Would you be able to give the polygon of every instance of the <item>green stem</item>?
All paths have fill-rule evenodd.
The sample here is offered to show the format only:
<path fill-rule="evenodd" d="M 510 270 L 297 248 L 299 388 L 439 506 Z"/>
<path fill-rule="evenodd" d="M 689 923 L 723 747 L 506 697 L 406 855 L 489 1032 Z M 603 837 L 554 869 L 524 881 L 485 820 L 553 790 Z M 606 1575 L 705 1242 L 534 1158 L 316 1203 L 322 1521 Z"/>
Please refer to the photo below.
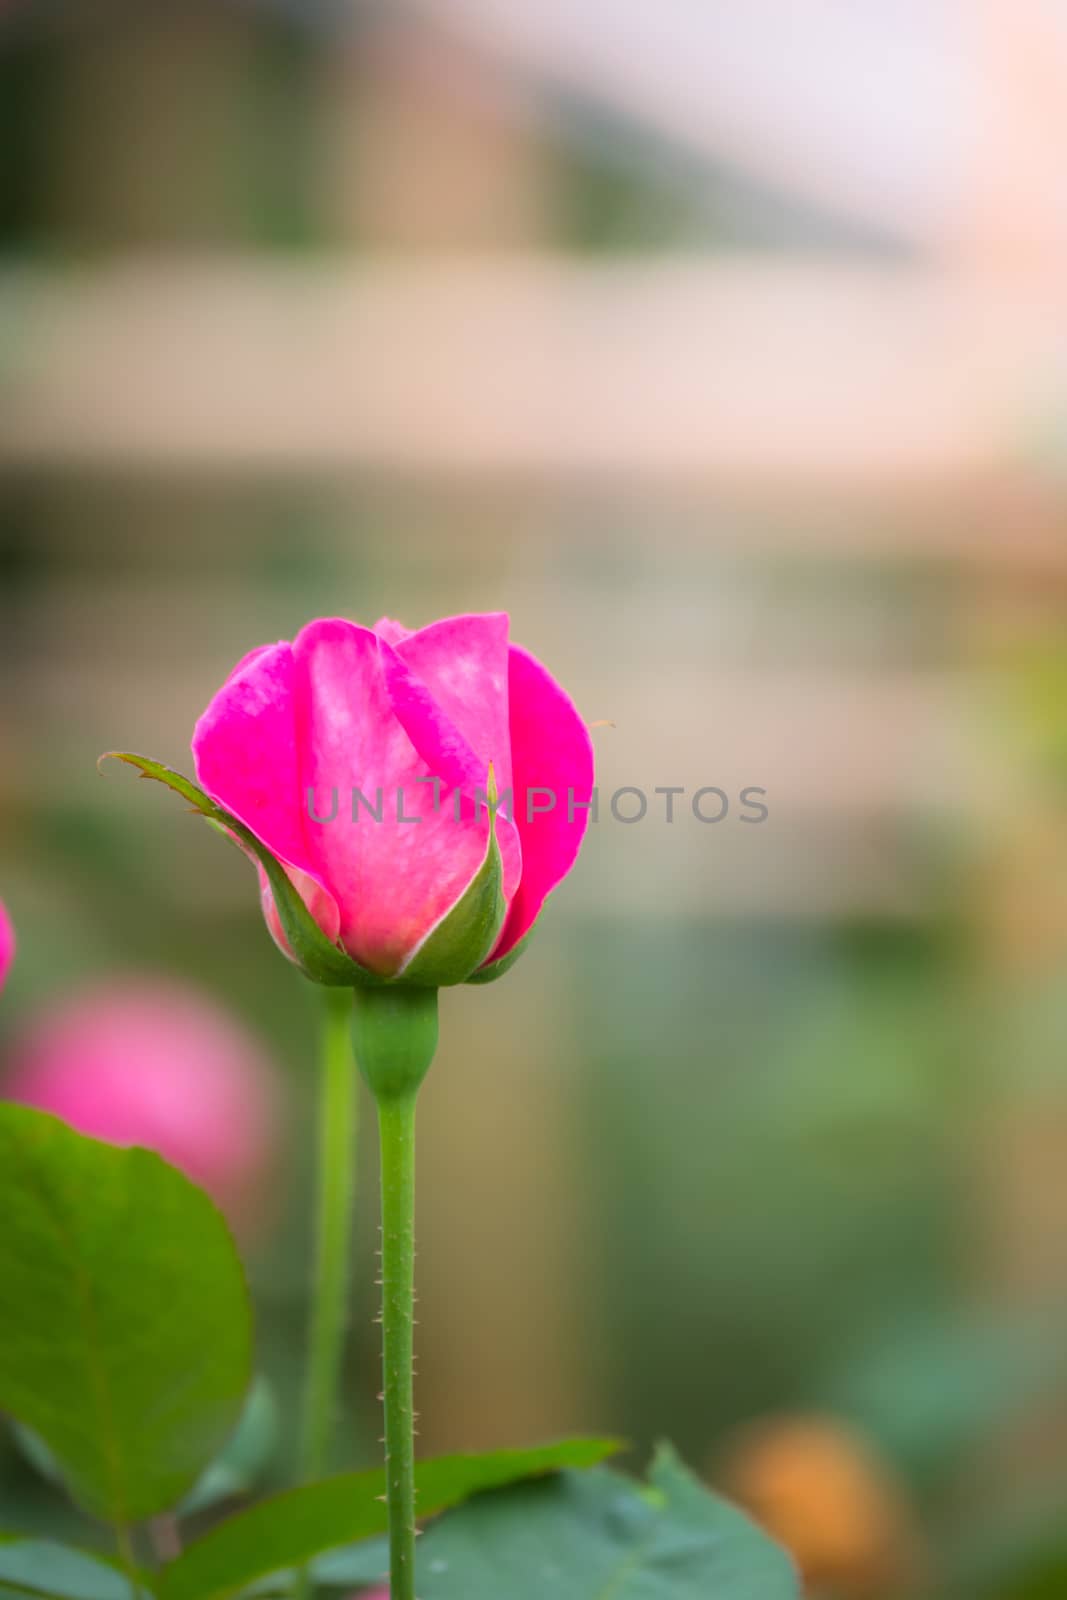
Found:
<path fill-rule="evenodd" d="M 389 1518 L 390 1568 L 390 1600 L 415 1600 L 415 1516 L 413 1364 L 415 1120 L 416 1091 L 400 1099 L 379 1101 L 382 1203 L 383 1360 L 386 1468 L 386 1495 Z"/>
<path fill-rule="evenodd" d="M 347 1308 L 357 1129 L 357 1081 L 350 1044 L 351 991 L 326 987 L 319 1100 L 316 1221 L 316 1259 L 311 1328 L 300 1454 L 301 1481 L 308 1482 L 321 1477 L 327 1469 L 337 1413 Z"/>
<path fill-rule="evenodd" d="M 383 1297 L 383 1397 L 385 1414 L 386 1486 L 390 1549 L 390 1600 L 415 1600 L 415 1503 L 413 1365 L 415 1114 L 418 1090 L 435 1053 L 438 1035 L 437 990 L 398 986 L 354 992 L 353 1037 L 358 1066 L 378 1102 L 381 1159 L 382 1219 L 381 1248 Z"/>
<path fill-rule="evenodd" d="M 357 1080 L 352 1057 L 349 1028 L 352 1000 L 350 989 L 324 988 L 325 1005 L 319 1087 L 316 1217 L 316 1254 L 311 1325 L 299 1457 L 300 1482 L 310 1482 L 322 1477 L 329 1466 L 330 1450 L 337 1415 L 347 1309 L 357 1130 Z M 297 1579 L 296 1596 L 310 1593 L 306 1572 Z"/>

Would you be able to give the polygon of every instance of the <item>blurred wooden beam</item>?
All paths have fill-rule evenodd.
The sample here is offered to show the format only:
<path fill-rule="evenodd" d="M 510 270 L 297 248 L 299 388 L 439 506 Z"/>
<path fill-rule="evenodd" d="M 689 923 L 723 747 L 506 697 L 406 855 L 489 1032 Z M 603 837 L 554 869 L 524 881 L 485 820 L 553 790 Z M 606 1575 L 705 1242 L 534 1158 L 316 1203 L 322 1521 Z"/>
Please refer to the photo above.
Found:
<path fill-rule="evenodd" d="M 1045 481 L 1037 444 L 1067 390 L 1067 313 L 1056 298 L 961 294 L 954 276 L 898 266 L 804 264 L 763 258 L 600 265 L 500 257 L 439 263 L 312 266 L 247 260 L 127 261 L 93 269 L 5 271 L 0 283 L 0 465 L 181 469 L 346 470 L 598 480 L 676 490 L 738 490 L 764 496 L 953 501 L 991 482 Z M 1054 550 L 1063 540 L 1038 520 L 1022 536 Z M 868 526 L 852 531 L 858 542 L 878 535 Z M 996 537 L 971 529 L 962 539 Z"/>

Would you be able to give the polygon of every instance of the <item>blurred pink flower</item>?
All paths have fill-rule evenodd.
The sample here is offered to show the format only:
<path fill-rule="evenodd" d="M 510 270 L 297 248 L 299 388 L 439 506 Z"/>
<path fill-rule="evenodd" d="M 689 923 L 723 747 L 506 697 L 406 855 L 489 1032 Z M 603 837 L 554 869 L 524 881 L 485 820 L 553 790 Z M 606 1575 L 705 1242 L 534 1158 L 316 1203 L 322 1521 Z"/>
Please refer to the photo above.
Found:
<path fill-rule="evenodd" d="M 260 1230 L 268 1181 L 279 1151 L 281 1123 L 278 1073 L 258 1043 L 233 1017 L 197 991 L 171 982 L 131 978 L 94 987 L 36 1017 L 16 1042 L 2 1086 L 5 1097 L 53 1113 L 80 1131 L 122 1146 L 137 1144 L 153 1149 L 206 1189 L 246 1238 Z"/>
<path fill-rule="evenodd" d="M 0 901 L 0 990 L 2 990 L 15 954 L 16 942 L 14 930 L 10 918 L 2 901 Z"/>

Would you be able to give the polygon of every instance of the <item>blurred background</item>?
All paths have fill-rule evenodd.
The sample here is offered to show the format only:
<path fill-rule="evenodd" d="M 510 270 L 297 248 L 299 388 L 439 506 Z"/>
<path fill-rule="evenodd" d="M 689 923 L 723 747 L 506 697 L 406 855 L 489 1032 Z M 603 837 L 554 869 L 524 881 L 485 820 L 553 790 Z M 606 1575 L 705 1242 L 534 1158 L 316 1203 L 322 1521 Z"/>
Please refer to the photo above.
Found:
<path fill-rule="evenodd" d="M 600 786 L 766 788 L 768 822 L 601 819 L 525 959 L 501 985 L 445 995 L 442 1049 L 422 1101 L 420 1223 L 422 1447 L 429 1453 L 609 1428 L 633 1440 L 636 1462 L 661 1435 L 789 1542 L 824 1600 L 1056 1600 L 1067 1593 L 1067 243 L 1067 6 L 1060 0 L 575 0 L 358 3 L 354 0 L 8 0 L 0 6 L 0 883 L 21 944 L 0 1017 L 0 1074 L 72 1070 L 84 1097 L 100 993 L 176 981 L 205 1005 L 243 1063 L 215 1104 L 177 1031 L 167 1061 L 139 1049 L 139 1072 L 161 1074 L 178 1120 L 233 1130 L 240 1216 L 281 1439 L 272 1479 L 283 1482 L 294 1429 L 307 1288 L 315 991 L 278 958 L 260 921 L 252 872 L 164 792 L 94 766 L 102 749 L 139 749 L 187 770 L 193 721 L 239 655 L 324 613 L 421 624 L 454 611 L 502 608 L 595 722 Z M 345 1385 L 353 1420 L 337 1462 L 372 1461 L 377 1447 L 373 1144 L 365 1117 L 357 1288 Z M 13 1528 L 55 1515 L 50 1493 L 8 1444 L 0 1446 L 0 1512 Z M 203 1166 L 226 1191 L 227 1142 Z M 127 1117 L 120 1069 L 106 1090 Z"/>

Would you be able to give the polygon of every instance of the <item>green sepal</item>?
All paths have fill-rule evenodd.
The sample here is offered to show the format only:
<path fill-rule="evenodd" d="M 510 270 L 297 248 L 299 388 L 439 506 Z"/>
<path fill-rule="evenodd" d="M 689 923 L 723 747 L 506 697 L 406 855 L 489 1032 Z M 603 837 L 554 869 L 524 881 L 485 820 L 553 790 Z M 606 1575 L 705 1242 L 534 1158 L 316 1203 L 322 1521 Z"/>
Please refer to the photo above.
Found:
<path fill-rule="evenodd" d="M 514 947 L 505 955 L 497 960 L 489 962 L 473 971 L 464 981 L 470 984 L 485 984 L 493 982 L 502 977 L 509 971 L 525 952 L 539 925 L 544 912 L 544 907 L 551 895 L 551 891 L 543 903 L 534 921 Z"/>
<path fill-rule="evenodd" d="M 477 969 L 464 982 L 471 984 L 485 984 L 493 982 L 507 973 L 525 951 L 532 938 L 536 926 L 536 922 L 511 950 L 501 958 Z"/>
<path fill-rule="evenodd" d="M 313 981 L 330 986 L 356 988 L 378 988 L 389 981 L 363 967 L 329 941 L 318 926 L 280 862 L 241 821 L 216 804 L 196 783 L 159 762 L 135 753 L 112 751 L 100 757 L 100 761 L 116 759 L 134 767 L 145 777 L 159 781 L 190 802 L 196 811 L 213 823 L 229 831 L 260 863 L 265 871 L 287 940 L 301 970 Z"/>
<path fill-rule="evenodd" d="M 407 1100 L 415 1095 L 432 1062 L 438 1042 L 438 990 L 397 984 L 379 990 L 354 991 L 352 1023 L 353 1050 L 358 1067 L 378 1104 Z"/>
<path fill-rule="evenodd" d="M 487 789 L 490 824 L 486 852 L 481 865 L 463 894 L 426 938 L 396 978 L 405 985 L 433 988 L 465 983 L 490 952 L 499 936 L 507 911 L 502 889 L 503 869 L 496 825 L 498 795 L 490 764 Z"/>

